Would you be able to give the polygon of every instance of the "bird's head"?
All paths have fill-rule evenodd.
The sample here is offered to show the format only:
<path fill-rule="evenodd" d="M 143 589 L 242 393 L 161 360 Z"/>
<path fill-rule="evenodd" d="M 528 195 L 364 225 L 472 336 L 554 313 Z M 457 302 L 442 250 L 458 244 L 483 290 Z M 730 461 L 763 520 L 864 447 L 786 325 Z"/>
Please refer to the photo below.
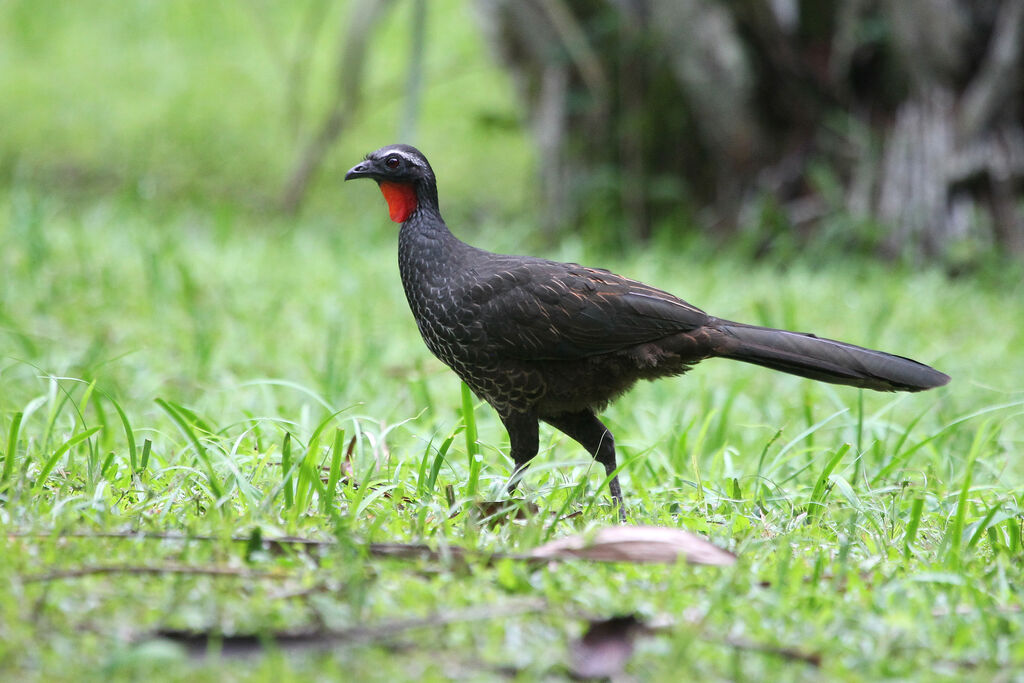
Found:
<path fill-rule="evenodd" d="M 388 204 L 391 220 L 400 223 L 406 221 L 413 212 L 423 205 L 437 207 L 436 182 L 433 172 L 427 160 L 420 151 L 409 145 L 397 144 L 387 146 L 366 155 L 365 159 L 345 173 L 345 181 L 360 178 L 369 178 L 376 180 Z"/>

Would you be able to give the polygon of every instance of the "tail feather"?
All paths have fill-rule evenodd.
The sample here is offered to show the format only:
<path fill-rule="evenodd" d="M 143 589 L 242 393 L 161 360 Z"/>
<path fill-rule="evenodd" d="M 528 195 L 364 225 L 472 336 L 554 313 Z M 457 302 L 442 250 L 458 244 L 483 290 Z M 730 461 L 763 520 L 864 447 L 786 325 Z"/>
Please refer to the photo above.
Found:
<path fill-rule="evenodd" d="M 920 391 L 944 385 L 951 379 L 947 375 L 911 359 L 811 335 L 723 321 L 712 326 L 723 334 L 717 355 L 816 380 L 882 391 Z"/>

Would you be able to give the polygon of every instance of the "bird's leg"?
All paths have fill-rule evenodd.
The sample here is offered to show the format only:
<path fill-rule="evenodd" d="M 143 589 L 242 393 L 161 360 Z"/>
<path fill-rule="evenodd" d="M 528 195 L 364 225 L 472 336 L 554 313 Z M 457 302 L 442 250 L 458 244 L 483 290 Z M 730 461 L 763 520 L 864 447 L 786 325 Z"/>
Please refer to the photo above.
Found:
<path fill-rule="evenodd" d="M 510 456 L 515 464 L 515 468 L 509 481 L 508 488 L 509 493 L 513 492 L 517 487 L 530 461 L 536 456 L 539 447 L 538 432 L 539 425 L 537 416 L 531 412 L 512 412 L 500 415 L 501 419 L 507 430 L 510 441 Z"/>
<path fill-rule="evenodd" d="M 555 416 L 545 416 L 543 420 L 577 441 L 593 456 L 596 461 L 604 466 L 607 475 L 611 476 L 616 469 L 616 456 L 613 436 L 604 424 L 590 410 L 576 413 L 568 413 Z M 612 498 L 618 508 L 620 521 L 626 522 L 625 507 L 617 475 L 609 480 L 609 490 Z"/>

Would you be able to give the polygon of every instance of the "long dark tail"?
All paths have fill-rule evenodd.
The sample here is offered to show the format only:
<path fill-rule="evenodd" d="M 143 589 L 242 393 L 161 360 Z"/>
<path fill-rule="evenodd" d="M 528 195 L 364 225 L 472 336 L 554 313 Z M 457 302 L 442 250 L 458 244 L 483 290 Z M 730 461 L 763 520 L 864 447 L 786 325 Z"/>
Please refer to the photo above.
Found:
<path fill-rule="evenodd" d="M 718 320 L 708 326 L 722 333 L 717 350 L 717 355 L 820 381 L 866 388 L 881 391 L 904 391 L 915 392 L 944 385 L 951 379 L 945 374 L 911 359 L 811 335 Z"/>

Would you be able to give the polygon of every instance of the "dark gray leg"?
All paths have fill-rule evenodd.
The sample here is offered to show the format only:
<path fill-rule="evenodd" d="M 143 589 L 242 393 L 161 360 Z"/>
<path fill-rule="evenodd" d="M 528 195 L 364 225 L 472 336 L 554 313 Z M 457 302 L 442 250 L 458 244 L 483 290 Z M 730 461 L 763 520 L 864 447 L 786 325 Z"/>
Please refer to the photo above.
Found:
<path fill-rule="evenodd" d="M 554 416 L 544 416 L 542 419 L 578 442 L 593 456 L 596 461 L 604 466 L 606 474 L 610 475 L 616 470 L 616 456 L 613 436 L 604 424 L 590 411 L 564 414 Z M 625 521 L 625 509 L 617 474 L 609 481 L 609 491 L 619 510 L 620 521 Z"/>
<path fill-rule="evenodd" d="M 510 493 L 517 487 L 523 473 L 531 460 L 536 456 L 539 447 L 538 434 L 539 425 L 537 416 L 531 412 L 526 413 L 511 413 L 500 417 L 507 430 L 510 440 L 510 455 L 515 464 L 515 468 L 508 484 L 508 489 Z"/>

